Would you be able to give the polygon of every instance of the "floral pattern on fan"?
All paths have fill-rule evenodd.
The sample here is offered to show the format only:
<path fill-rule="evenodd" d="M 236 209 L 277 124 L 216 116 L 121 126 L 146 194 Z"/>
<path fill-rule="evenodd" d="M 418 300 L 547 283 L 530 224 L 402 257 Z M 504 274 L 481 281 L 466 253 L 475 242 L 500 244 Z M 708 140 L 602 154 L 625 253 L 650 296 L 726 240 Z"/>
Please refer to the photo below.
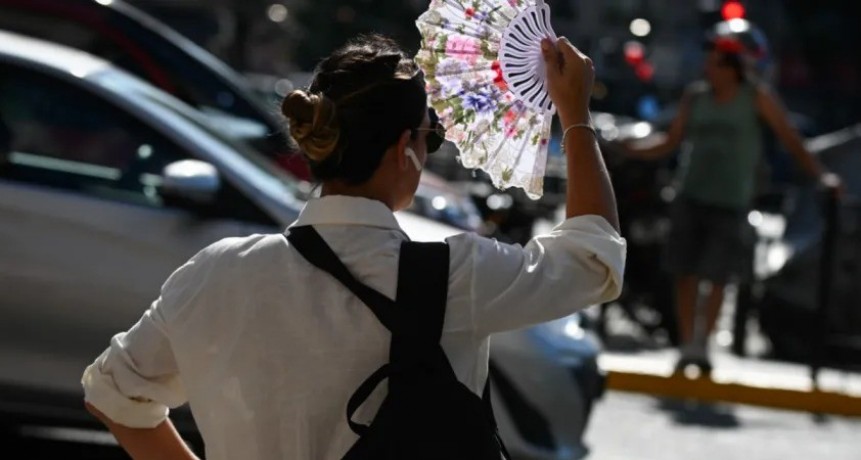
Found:
<path fill-rule="evenodd" d="M 437 112 L 447 131 L 446 137 L 458 147 L 462 166 L 472 169 L 478 168 L 487 172 L 497 188 L 522 187 L 533 200 L 541 197 L 553 113 L 528 107 L 511 91 L 499 59 L 500 43 L 507 27 L 524 9 L 536 5 L 536 0 L 433 0 L 428 11 L 418 19 L 417 24 L 422 36 L 422 46 L 415 58 L 426 77 L 429 103 Z"/>

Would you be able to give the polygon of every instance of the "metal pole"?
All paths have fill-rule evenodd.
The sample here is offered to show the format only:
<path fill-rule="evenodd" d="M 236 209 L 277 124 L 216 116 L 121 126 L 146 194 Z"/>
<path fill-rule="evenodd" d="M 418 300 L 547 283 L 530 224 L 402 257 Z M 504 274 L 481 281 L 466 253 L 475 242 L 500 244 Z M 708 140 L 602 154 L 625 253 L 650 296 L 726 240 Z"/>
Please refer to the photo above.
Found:
<path fill-rule="evenodd" d="M 813 355 L 811 363 L 811 377 L 814 390 L 819 390 L 818 373 L 825 364 L 827 349 L 829 319 L 834 263 L 834 255 L 836 239 L 839 222 L 839 199 L 836 190 L 827 189 L 823 201 L 823 211 L 824 225 L 820 256 L 820 270 L 818 284 L 818 303 L 816 313 L 815 328 L 813 336 Z"/>

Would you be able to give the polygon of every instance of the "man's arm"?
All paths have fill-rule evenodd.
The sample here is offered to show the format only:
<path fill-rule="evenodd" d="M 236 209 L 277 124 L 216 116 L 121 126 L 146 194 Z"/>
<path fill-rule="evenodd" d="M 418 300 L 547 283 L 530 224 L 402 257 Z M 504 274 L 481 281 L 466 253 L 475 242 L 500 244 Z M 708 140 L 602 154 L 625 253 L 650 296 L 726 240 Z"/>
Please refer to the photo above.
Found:
<path fill-rule="evenodd" d="M 686 128 L 690 114 L 692 97 L 690 89 L 683 96 L 680 102 L 678 111 L 666 135 L 648 140 L 638 141 L 622 144 L 625 151 L 629 156 L 637 158 L 655 160 L 666 156 L 677 150 L 683 141 Z"/>
<path fill-rule="evenodd" d="M 835 174 L 829 171 L 807 150 L 799 133 L 791 124 L 786 111 L 776 95 L 763 86 L 759 86 L 757 90 L 756 102 L 758 111 L 760 115 L 774 131 L 776 136 L 810 177 L 825 188 L 833 191 L 839 195 L 843 195 L 844 191 L 841 179 Z"/>
<path fill-rule="evenodd" d="M 810 177 L 819 180 L 825 171 L 814 156 L 805 148 L 802 138 L 795 128 L 791 125 L 786 112 L 776 95 L 764 87 L 757 87 L 756 104 L 760 116 L 764 119 L 774 132 L 776 136 Z"/>

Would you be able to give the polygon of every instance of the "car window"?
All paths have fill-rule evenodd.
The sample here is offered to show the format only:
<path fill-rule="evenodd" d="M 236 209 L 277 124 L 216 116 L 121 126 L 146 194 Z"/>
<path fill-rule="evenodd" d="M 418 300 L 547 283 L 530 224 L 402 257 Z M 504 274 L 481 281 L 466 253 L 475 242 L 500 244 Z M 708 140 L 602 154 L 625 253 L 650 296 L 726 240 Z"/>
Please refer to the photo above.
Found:
<path fill-rule="evenodd" d="M 0 65 L 0 124 L 7 133 L 7 150 L 2 168 L 4 177 L 47 186 L 74 190 L 107 198 L 157 206 L 162 206 L 157 190 L 163 168 L 168 164 L 188 157 L 174 144 L 152 129 L 97 96 L 67 82 L 33 71 L 7 65 Z"/>
<path fill-rule="evenodd" d="M 90 77 L 103 86 L 153 108 L 158 108 L 157 114 L 163 111 L 169 112 L 171 117 L 179 117 L 185 122 L 228 147 L 244 159 L 242 168 L 251 167 L 254 171 L 255 181 L 259 187 L 264 183 L 275 184 L 275 188 L 282 189 L 294 196 L 302 196 L 305 192 L 299 181 L 294 177 L 277 166 L 277 164 L 254 148 L 245 140 L 239 139 L 227 132 L 222 123 L 215 122 L 210 116 L 194 109 L 163 92 L 156 89 L 142 81 L 122 72 L 101 72 Z"/>

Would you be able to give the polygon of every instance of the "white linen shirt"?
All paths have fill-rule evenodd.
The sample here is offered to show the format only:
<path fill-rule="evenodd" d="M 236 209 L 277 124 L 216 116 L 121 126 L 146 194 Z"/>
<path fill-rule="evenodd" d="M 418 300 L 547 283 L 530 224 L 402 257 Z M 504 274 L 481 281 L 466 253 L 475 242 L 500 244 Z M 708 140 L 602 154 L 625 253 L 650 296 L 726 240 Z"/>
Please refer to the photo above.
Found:
<path fill-rule="evenodd" d="M 129 331 L 117 334 L 103 354 L 85 370 L 82 380 L 86 400 L 119 424 L 137 428 L 155 427 L 167 417 L 169 409 L 188 403 L 205 442 L 208 460 L 244 459 L 339 460 L 357 439 L 346 422 L 346 402 L 363 380 L 388 360 L 390 333 L 376 320 L 369 308 L 330 275 L 311 266 L 280 234 L 225 239 L 204 249 L 170 276 L 156 301 Z M 451 237 L 449 289 L 442 345 L 459 380 L 480 396 L 487 378 L 490 334 L 563 317 L 592 304 L 613 300 L 621 292 L 626 243 L 603 217 L 585 216 L 567 220 L 548 234 L 534 238 L 524 247 L 504 244 L 469 233 Z M 400 243 L 409 238 L 400 228 L 393 213 L 380 202 L 333 195 L 308 202 L 295 225 L 313 225 L 358 279 L 390 298 L 395 297 Z M 383 384 L 356 415 L 356 421 L 369 423 L 383 398 Z"/>

